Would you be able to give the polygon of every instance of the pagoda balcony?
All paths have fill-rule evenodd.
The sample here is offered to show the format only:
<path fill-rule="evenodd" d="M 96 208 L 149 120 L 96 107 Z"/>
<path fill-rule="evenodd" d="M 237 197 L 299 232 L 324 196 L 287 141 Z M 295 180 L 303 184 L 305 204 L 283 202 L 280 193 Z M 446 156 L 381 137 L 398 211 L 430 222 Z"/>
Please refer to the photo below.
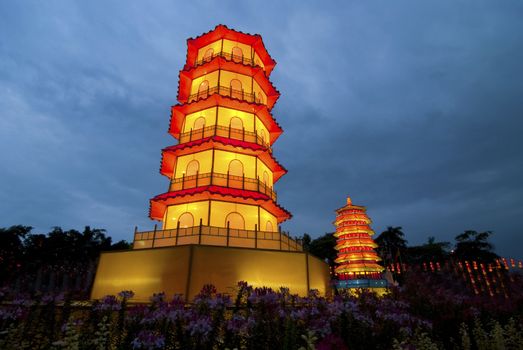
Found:
<path fill-rule="evenodd" d="M 174 229 L 146 231 L 140 232 L 136 229 L 134 235 L 133 249 L 139 249 L 197 244 L 206 245 L 263 249 L 286 251 L 303 251 L 303 247 L 301 241 L 293 238 L 283 232 L 271 232 L 254 230 L 236 229 L 225 227 L 204 226 L 200 219 L 200 225 L 192 227 L 183 228 L 179 227 Z"/>
<path fill-rule="evenodd" d="M 191 130 L 180 134 L 178 138 L 180 144 L 214 136 L 226 137 L 226 138 L 238 140 L 246 142 L 254 143 L 267 148 L 271 153 L 272 151 L 270 144 L 255 132 L 245 131 L 245 129 L 239 129 L 216 125 L 212 125 L 203 128 Z"/>
<path fill-rule="evenodd" d="M 205 99 L 211 95 L 216 94 L 233 98 L 251 103 L 263 104 L 263 101 L 253 93 L 246 92 L 243 90 L 236 90 L 226 86 L 217 86 L 212 87 L 208 87 L 207 89 L 188 96 L 187 103 L 189 103 L 203 99 Z"/>
<path fill-rule="evenodd" d="M 196 60 L 192 67 L 196 67 L 202 65 L 211 61 L 217 57 L 221 57 L 229 61 L 246 65 L 254 67 L 258 66 L 263 68 L 262 66 L 256 63 L 252 58 L 238 55 L 234 55 L 231 53 L 222 51 L 214 53 L 212 56 L 205 57 L 200 60 Z"/>
<path fill-rule="evenodd" d="M 210 173 L 205 173 L 188 176 L 183 176 L 179 178 L 172 179 L 169 189 L 170 192 L 179 191 L 187 189 L 213 185 L 216 186 L 225 187 L 244 190 L 254 191 L 265 194 L 274 201 L 277 202 L 277 194 L 272 188 L 258 179 L 251 178 L 247 178 L 244 176 L 237 176 L 212 172 Z"/>

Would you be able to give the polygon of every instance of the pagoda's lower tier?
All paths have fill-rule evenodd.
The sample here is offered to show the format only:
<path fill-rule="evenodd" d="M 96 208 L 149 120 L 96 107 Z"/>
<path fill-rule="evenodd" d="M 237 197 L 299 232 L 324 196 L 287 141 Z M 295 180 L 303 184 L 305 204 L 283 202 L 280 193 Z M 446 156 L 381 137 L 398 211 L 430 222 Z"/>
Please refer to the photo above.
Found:
<path fill-rule="evenodd" d="M 175 228 L 181 215 L 186 213 L 192 217 L 192 224 L 186 224 L 181 227 L 197 225 L 201 221 L 203 225 L 223 227 L 227 227 L 229 221 L 232 228 L 237 228 L 264 231 L 276 231 L 278 224 L 290 218 L 291 214 L 277 204 L 269 195 L 262 192 L 210 185 L 175 191 L 171 191 L 157 196 L 151 200 L 150 218 L 163 221 L 164 228 Z M 236 220 L 239 216 L 242 220 Z"/>
<path fill-rule="evenodd" d="M 291 292 L 305 297 L 310 289 L 317 289 L 321 295 L 327 295 L 331 293 L 329 266 L 319 259 L 304 252 L 290 252 L 269 250 L 198 245 L 186 245 L 186 246 L 101 253 L 100 259 L 91 295 L 91 299 L 99 299 L 106 295 L 114 295 L 123 290 L 132 290 L 135 294 L 131 302 L 147 302 L 153 293 L 164 292 L 170 297 L 175 294 L 183 294 L 189 302 L 207 284 L 213 284 L 219 292 L 236 295 L 238 281 L 244 281 L 255 287 L 265 286 L 277 290 L 281 287 L 288 287 Z"/>

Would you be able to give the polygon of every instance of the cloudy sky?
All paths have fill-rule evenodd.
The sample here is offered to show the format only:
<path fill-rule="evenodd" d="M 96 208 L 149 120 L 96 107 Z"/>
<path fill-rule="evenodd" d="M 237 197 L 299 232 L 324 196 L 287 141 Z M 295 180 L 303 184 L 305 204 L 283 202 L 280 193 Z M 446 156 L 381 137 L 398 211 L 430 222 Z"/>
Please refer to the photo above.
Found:
<path fill-rule="evenodd" d="M 467 229 L 493 231 L 498 254 L 523 258 L 521 244 L 523 205 L 523 2 L 519 0 L 357 1 L 231 1 L 1 1 L 0 11 L 0 227 L 21 224 L 34 226 L 37 232 L 46 232 L 53 226 L 82 229 L 85 224 L 106 229 L 115 240 L 131 239 L 134 226 L 145 229 L 154 225 L 147 216 L 150 198 L 167 190 L 168 180 L 159 174 L 160 149 L 176 142 L 167 134 L 170 106 L 175 104 L 179 72 L 185 60 L 187 38 L 197 36 L 220 23 L 245 32 L 261 34 L 268 50 L 278 63 L 270 79 L 283 95 L 272 112 L 285 131 L 275 145 L 275 155 L 289 172 L 277 185 L 280 203 L 295 215 L 283 228 L 298 236 L 307 231 L 314 237 L 333 230 L 334 209 L 343 205 L 349 193 L 356 204 L 366 205 L 378 234 L 388 226 L 402 226 L 411 245 L 425 242 L 428 236 L 447 241 Z"/>

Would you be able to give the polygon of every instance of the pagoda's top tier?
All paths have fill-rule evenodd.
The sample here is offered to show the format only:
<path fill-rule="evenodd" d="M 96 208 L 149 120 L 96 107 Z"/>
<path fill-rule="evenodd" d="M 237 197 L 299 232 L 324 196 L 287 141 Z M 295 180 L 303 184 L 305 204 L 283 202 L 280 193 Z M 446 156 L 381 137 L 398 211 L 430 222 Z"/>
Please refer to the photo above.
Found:
<path fill-rule="evenodd" d="M 271 58 L 264 45 L 261 36 L 257 34 L 248 34 L 230 29 L 224 25 L 218 25 L 212 30 L 195 38 L 189 38 L 187 41 L 188 48 L 187 59 L 184 69 L 187 70 L 205 63 L 219 56 L 232 61 L 246 65 L 253 66 L 260 66 L 268 77 L 276 64 L 276 62 Z"/>

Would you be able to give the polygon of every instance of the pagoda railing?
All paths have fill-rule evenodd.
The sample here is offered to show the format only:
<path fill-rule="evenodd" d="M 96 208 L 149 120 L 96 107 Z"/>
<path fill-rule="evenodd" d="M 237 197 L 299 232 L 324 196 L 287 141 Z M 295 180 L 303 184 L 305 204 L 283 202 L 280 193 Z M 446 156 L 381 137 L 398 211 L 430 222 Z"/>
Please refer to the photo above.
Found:
<path fill-rule="evenodd" d="M 200 225 L 192 227 L 163 230 L 158 230 L 139 232 L 135 229 L 133 248 L 138 249 L 196 244 L 231 247 L 238 247 L 264 249 L 287 251 L 303 251 L 303 247 L 301 241 L 293 238 L 283 232 L 271 232 L 254 230 L 235 229 L 227 227 L 204 226 L 200 219 Z"/>
<path fill-rule="evenodd" d="M 213 87 L 209 87 L 205 90 L 199 91 L 197 93 L 189 95 L 188 99 L 188 103 L 202 99 L 204 99 L 213 94 L 217 93 L 223 96 L 226 96 L 240 100 L 243 100 L 252 103 L 263 104 L 263 99 L 259 98 L 253 93 L 246 92 L 243 90 L 236 90 L 226 86 L 215 86 Z"/>
<path fill-rule="evenodd" d="M 234 55 L 230 53 L 222 51 L 221 52 L 217 52 L 212 54 L 212 56 L 205 57 L 199 60 L 195 60 L 194 67 L 196 67 L 202 65 L 209 62 L 213 59 L 217 57 L 221 57 L 227 59 L 225 60 L 232 61 L 238 63 L 255 67 L 255 66 L 259 66 L 262 67 L 260 65 L 255 63 L 255 62 L 252 58 L 238 55 Z"/>
<path fill-rule="evenodd" d="M 248 178 L 244 176 L 238 176 L 212 172 L 210 173 L 197 173 L 196 175 L 186 176 L 184 175 L 180 178 L 176 178 L 171 180 L 169 191 L 177 191 L 204 186 L 208 186 L 212 185 L 259 192 L 265 194 L 270 197 L 273 201 L 277 201 L 277 194 L 271 187 L 259 180 L 261 179 Z"/>
<path fill-rule="evenodd" d="M 267 148 L 271 151 L 270 144 L 266 140 L 261 137 L 255 132 L 245 131 L 245 129 L 240 129 L 232 128 L 224 126 L 216 125 L 213 125 L 198 129 L 191 129 L 190 131 L 180 134 L 179 139 L 179 144 L 189 142 L 196 140 L 213 136 L 217 136 L 226 137 L 232 139 L 240 140 L 246 142 L 255 143 L 259 145 L 263 146 Z"/>

